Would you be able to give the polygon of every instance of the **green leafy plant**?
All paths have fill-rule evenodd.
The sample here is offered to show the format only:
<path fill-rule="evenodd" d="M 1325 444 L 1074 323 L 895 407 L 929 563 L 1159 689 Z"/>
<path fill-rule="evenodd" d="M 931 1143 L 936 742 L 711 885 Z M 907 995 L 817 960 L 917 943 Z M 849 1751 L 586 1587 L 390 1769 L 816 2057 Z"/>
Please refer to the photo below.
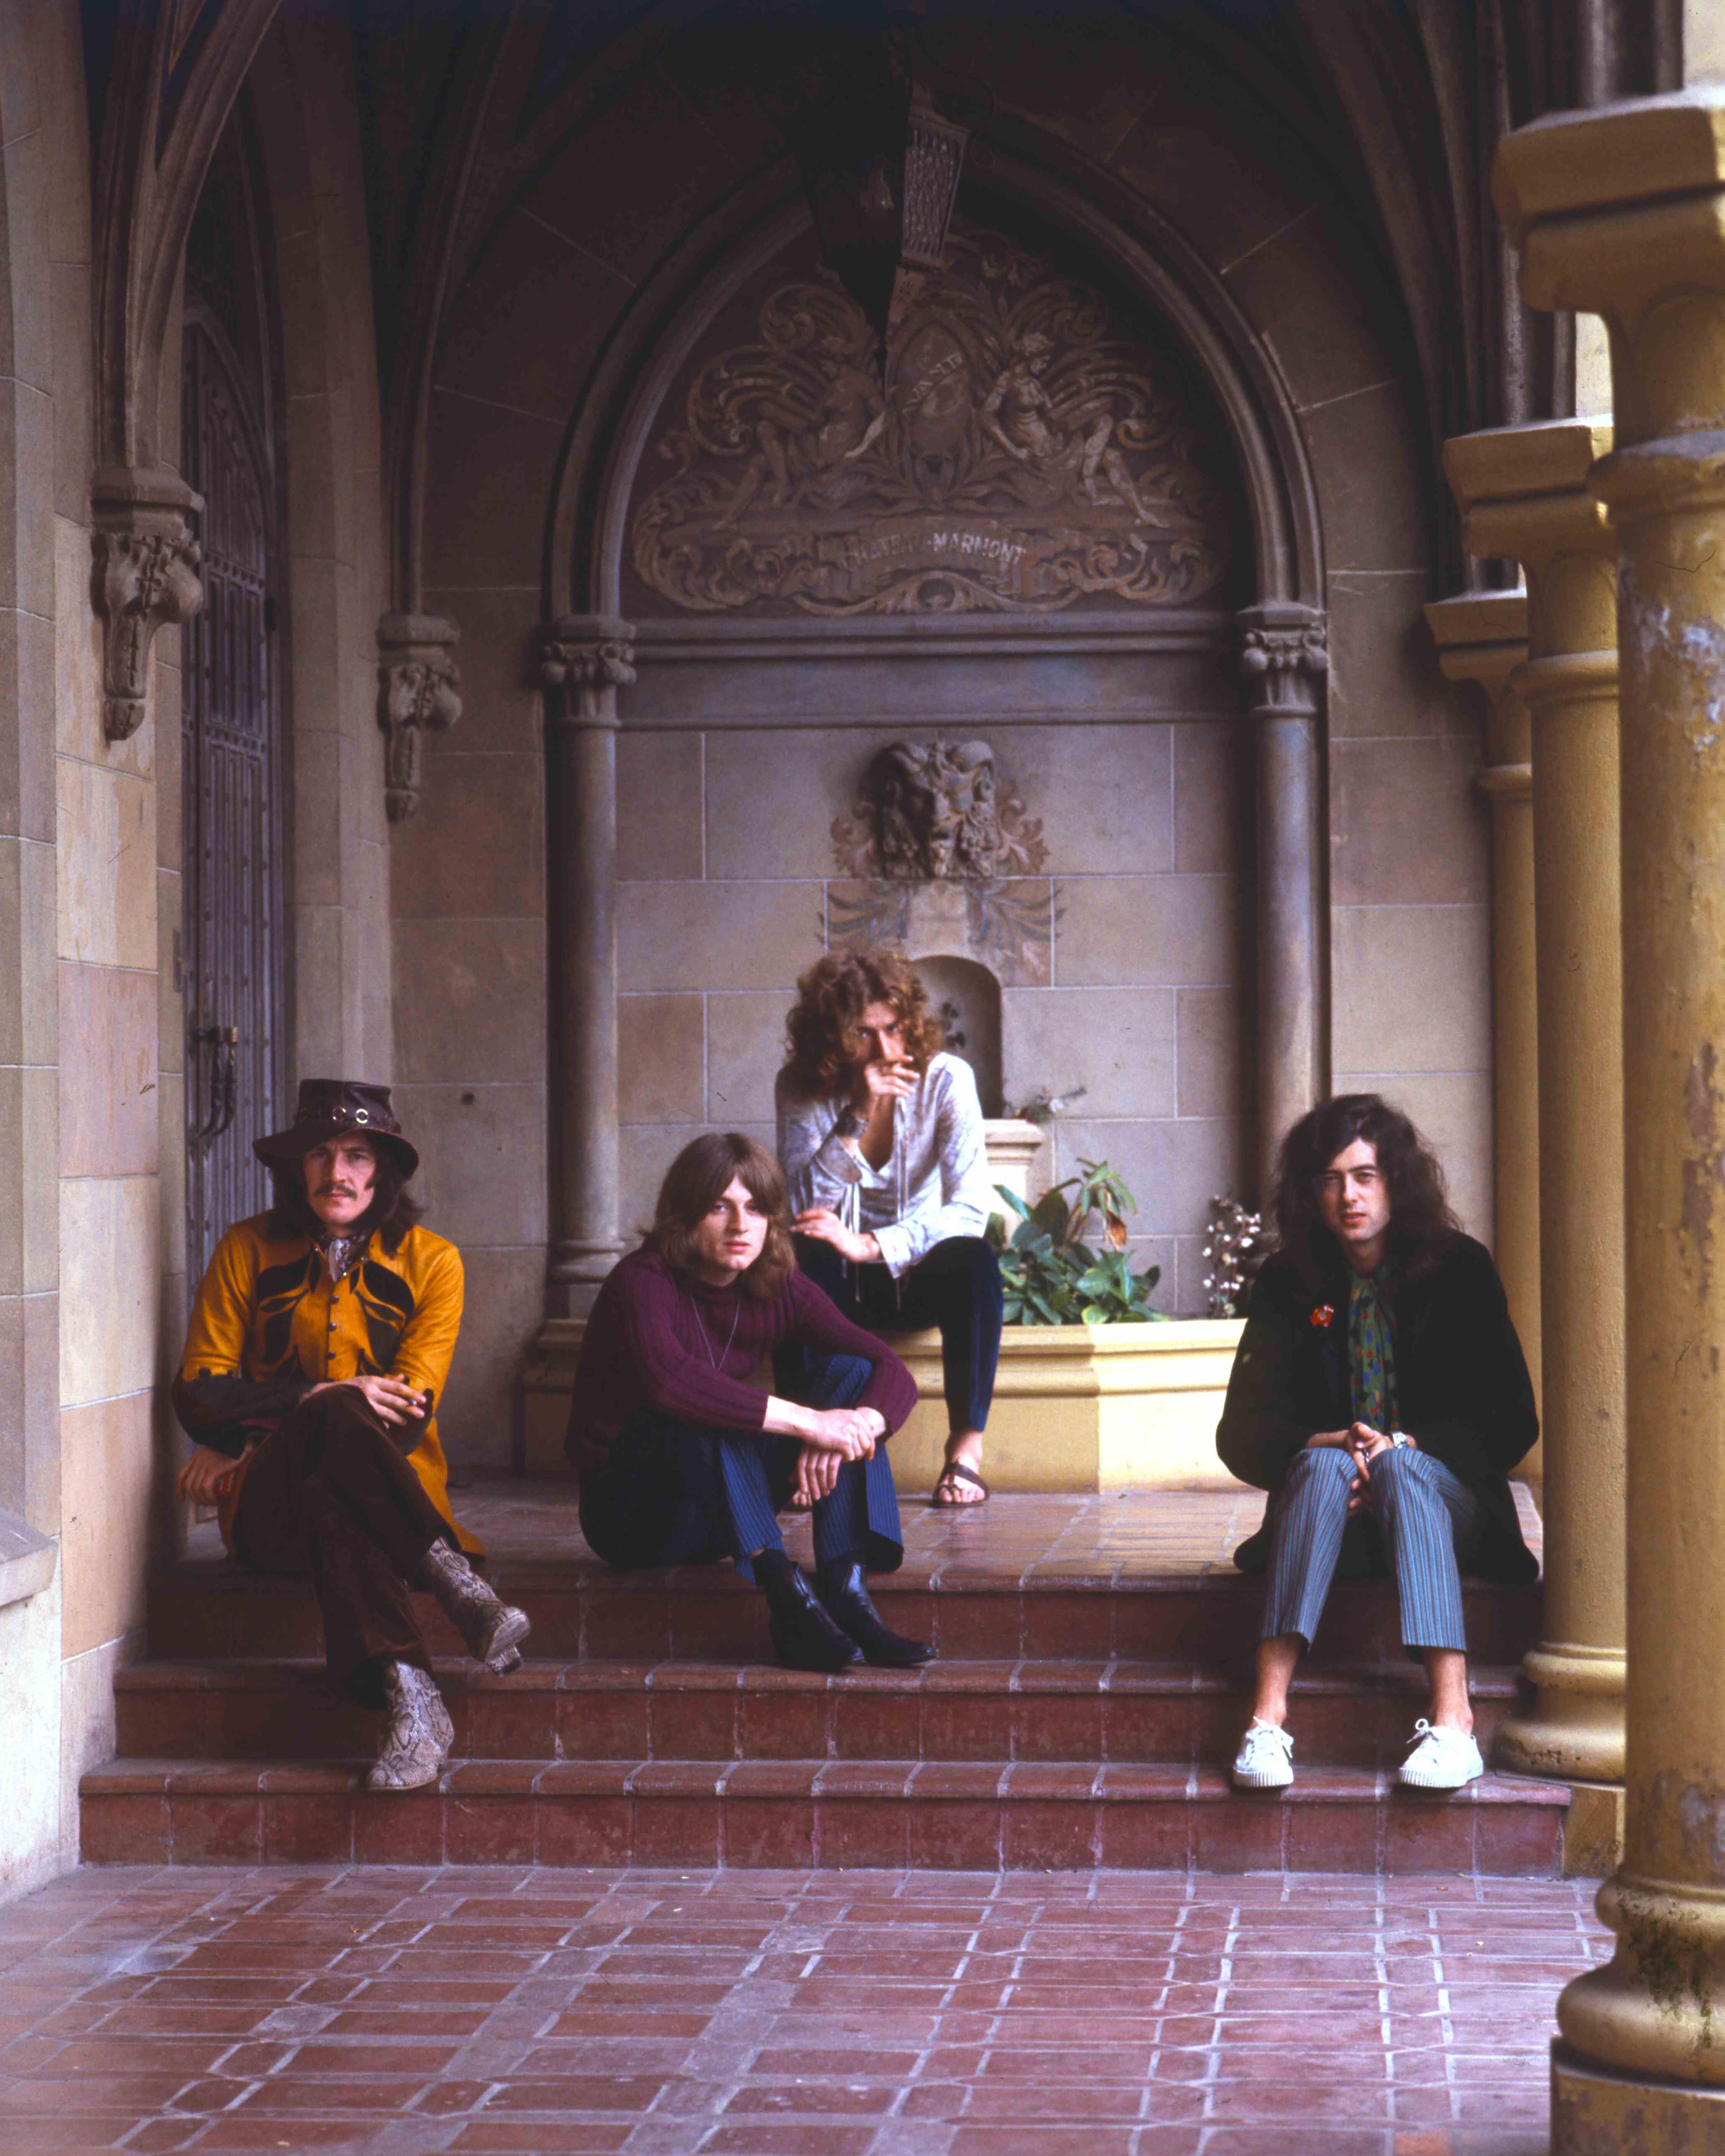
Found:
<path fill-rule="evenodd" d="M 1127 1259 L 1127 1215 L 1137 1209 L 1122 1177 L 1106 1163 L 1080 1160 L 1080 1173 L 1049 1189 L 1033 1207 L 1002 1185 L 996 1190 L 1016 1219 L 1009 1234 L 1004 1216 L 991 1217 L 988 1239 L 999 1254 L 1008 1324 L 1104 1324 L 1160 1319 L 1164 1314 L 1150 1310 L 1147 1299 L 1160 1279 L 1159 1266 L 1133 1274 Z M 1100 1220 L 1101 1252 L 1084 1240 L 1093 1218 Z"/>

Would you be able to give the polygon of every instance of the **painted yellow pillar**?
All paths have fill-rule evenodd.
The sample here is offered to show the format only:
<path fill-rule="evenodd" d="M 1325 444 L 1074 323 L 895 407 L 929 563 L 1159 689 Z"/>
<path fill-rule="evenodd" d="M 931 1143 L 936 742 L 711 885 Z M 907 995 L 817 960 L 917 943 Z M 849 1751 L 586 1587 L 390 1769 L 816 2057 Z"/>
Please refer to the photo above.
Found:
<path fill-rule="evenodd" d="M 1476 781 L 1489 807 L 1491 834 L 1491 893 L 1495 1255 L 1515 1325 L 1527 1360 L 1538 1399 L 1542 1394 L 1538 1173 L 1538 1116 L 1531 725 L 1527 704 L 1511 678 L 1527 657 L 1527 593 L 1518 589 L 1472 593 L 1428 604 L 1425 610 L 1446 678 L 1477 683 L 1486 696 L 1485 760 Z M 1519 1471 L 1537 1483 L 1543 1476 L 1543 1440 L 1525 1460 Z"/>
<path fill-rule="evenodd" d="M 1520 560 L 1527 579 L 1528 659 L 1512 677 L 1530 711 L 1537 952 L 1544 1447 L 1545 1596 L 1542 1641 L 1524 1660 L 1534 1702 L 1500 1731 L 1495 1756 L 1514 1770 L 1584 1782 L 1619 1784 L 1624 1776 L 1625 1666 L 1622 1010 L 1615 542 L 1588 476 L 1610 442 L 1610 428 L 1579 419 L 1468 435 L 1445 444 L 1445 465 L 1464 516 L 1466 544 L 1477 557 Z"/>
<path fill-rule="evenodd" d="M 1661 98 L 1554 116 L 1507 138 L 1500 150 L 1497 199 L 1522 255 L 1523 290 L 1534 307 L 1599 312 L 1610 331 L 1617 446 L 1594 475 L 1619 536 L 1627 1301 L 1629 1630 L 1628 1765 L 1624 1861 L 1599 1902 L 1617 1938 L 1612 1962 L 1569 1984 L 1558 2005 L 1564 2040 L 1553 2059 L 1553 2147 L 1565 2154 L 1725 2148 L 1725 88 L 1716 84 Z"/>

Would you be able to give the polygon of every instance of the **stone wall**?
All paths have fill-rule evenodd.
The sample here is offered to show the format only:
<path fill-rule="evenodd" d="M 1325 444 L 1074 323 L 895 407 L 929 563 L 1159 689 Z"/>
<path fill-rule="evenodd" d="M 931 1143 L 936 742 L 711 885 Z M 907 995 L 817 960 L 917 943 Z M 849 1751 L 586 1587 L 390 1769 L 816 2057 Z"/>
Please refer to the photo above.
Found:
<path fill-rule="evenodd" d="M 88 520 L 87 485 L 80 504 L 71 485 L 71 446 L 89 399 L 87 177 L 82 168 L 81 70 L 73 26 L 7 0 L 0 7 L 0 1508 L 51 1543 L 56 1567 L 49 1586 L 0 1609 L 0 1696 L 8 1703 L 9 1737 L 0 1755 L 0 1897 L 29 1890 L 59 1867 L 61 1835 L 60 1720 L 64 1576 L 58 1550 L 63 1518 L 58 1296 L 59 1229 L 56 1163 L 58 1019 L 54 723 L 59 606 L 55 511 Z"/>
<path fill-rule="evenodd" d="M 611 78 L 468 254 L 439 349 L 425 451 L 425 606 L 461 624 L 467 715 L 429 747 L 423 809 L 394 842 L 398 1075 L 408 1082 L 441 1221 L 481 1259 L 462 1352 L 457 1457 L 504 1457 L 509 1378 L 531 1332 L 543 1243 L 547 937 L 540 854 L 545 808 L 532 647 L 536 622 L 572 607 L 643 616 L 636 685 L 618 699 L 622 1233 L 639 1226 L 675 1145 L 709 1119 L 765 1131 L 782 1020 L 793 978 L 830 935 L 838 872 L 829 830 L 874 748 L 956 726 L 984 735 L 1050 837 L 1052 934 L 1045 982 L 1004 978 L 1008 1095 L 1088 1086 L 1057 1138 L 1062 1172 L 1081 1152 L 1116 1158 L 1141 1196 L 1145 1251 L 1163 1263 L 1165 1307 L 1198 1309 L 1204 1201 L 1251 1176 L 1250 748 L 1219 639 L 1197 701 L 1127 658 L 1110 685 L 1002 689 L 983 652 L 1011 614 L 979 619 L 966 661 L 788 665 L 782 654 L 670 655 L 711 626 L 628 582 L 616 384 L 594 402 L 620 339 L 674 412 L 670 316 L 711 254 L 711 219 L 776 202 L 778 144 L 716 47 L 695 37 Z M 1489 983 L 1483 815 L 1471 790 L 1478 722 L 1436 670 L 1420 613 L 1433 590 L 1438 510 L 1428 493 L 1412 351 L 1371 241 L 1325 172 L 1238 79 L 1198 63 L 1158 71 L 1147 47 L 1076 35 L 1050 69 L 1045 38 L 998 20 L 987 59 L 1004 139 L 1029 140 L 1120 222 L 1202 259 L 1288 396 L 1316 485 L 1328 629 L 1328 1060 L 1335 1084 L 1374 1083 L 1402 1101 L 1443 1146 L 1464 1217 L 1490 1235 Z M 650 290 L 660 328 L 634 346 L 636 293 Z M 1254 532 L 1237 539 L 1250 601 Z"/>
<path fill-rule="evenodd" d="M 1003 1082 L 1008 1104 L 1086 1091 L 1054 1131 L 1046 1171 L 1067 1175 L 1080 1156 L 1111 1159 L 1139 1199 L 1134 1261 L 1160 1264 L 1159 1309 L 1202 1308 L 1199 1234 L 1210 1194 L 1241 1189 L 1245 1155 L 1239 1047 L 1241 973 L 1235 696 L 1220 660 L 1173 671 L 1191 703 L 1158 709 L 1154 661 L 1118 658 L 1082 669 L 1129 669 L 1152 718 L 1106 725 L 1049 707 L 1046 723 L 999 721 L 1012 667 L 964 659 L 894 662 L 884 698 L 881 668 L 834 662 L 803 673 L 785 702 L 845 721 L 818 729 L 767 707 L 777 687 L 766 668 L 658 666 L 644 639 L 619 748 L 619 896 L 623 1230 L 649 1221 L 658 1183 L 675 1148 L 708 1122 L 733 1125 L 773 1142 L 772 1090 L 797 974 L 845 932 L 845 915 L 869 896 L 834 863 L 831 824 L 854 807 L 870 759 L 900 735 L 891 706 L 922 712 L 957 703 L 942 721 L 955 735 L 985 729 L 1006 785 L 1040 821 L 1049 855 L 1042 874 L 1012 882 L 1019 927 L 980 952 L 966 936 L 963 908 L 914 906 L 907 945 L 916 957 L 950 951 L 982 959 L 1001 978 Z M 704 690 L 720 708 L 710 729 L 685 725 Z"/>

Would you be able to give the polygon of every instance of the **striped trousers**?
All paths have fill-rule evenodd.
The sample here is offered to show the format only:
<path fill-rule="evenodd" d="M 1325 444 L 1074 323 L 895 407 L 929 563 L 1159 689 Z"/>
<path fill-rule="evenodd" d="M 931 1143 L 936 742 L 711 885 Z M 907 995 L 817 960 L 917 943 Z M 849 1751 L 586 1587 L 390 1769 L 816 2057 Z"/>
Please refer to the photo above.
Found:
<path fill-rule="evenodd" d="M 1458 1560 L 1471 1543 L 1479 1520 L 1476 1500 L 1455 1475 L 1431 1455 L 1412 1448 L 1384 1451 L 1372 1461 L 1369 1481 L 1371 1514 L 1398 1587 L 1402 1642 L 1408 1649 L 1444 1648 L 1466 1650 Z M 1268 1584 L 1260 1640 L 1296 1634 L 1309 1645 L 1315 1635 L 1341 1553 L 1355 1466 L 1348 1451 L 1325 1446 L 1297 1453 L 1273 1506 Z"/>
<path fill-rule="evenodd" d="M 582 1530 L 591 1548 L 605 1562 L 626 1569 L 735 1560 L 739 1573 L 753 1581 L 752 1554 L 784 1545 L 776 1515 L 792 1494 L 800 1444 L 795 1437 L 739 1434 L 677 1422 L 669 1415 L 640 1414 L 621 1431 L 600 1471 L 583 1479 L 580 1507 Z M 860 1556 L 870 1571 L 895 1571 L 902 1561 L 902 1533 L 886 1443 L 880 1440 L 870 1460 L 844 1462 L 833 1491 L 811 1508 L 817 1560 Z M 817 1358 L 802 1394 L 804 1404 L 823 1409 L 852 1406 L 869 1383 L 872 1365 L 859 1357 Z"/>

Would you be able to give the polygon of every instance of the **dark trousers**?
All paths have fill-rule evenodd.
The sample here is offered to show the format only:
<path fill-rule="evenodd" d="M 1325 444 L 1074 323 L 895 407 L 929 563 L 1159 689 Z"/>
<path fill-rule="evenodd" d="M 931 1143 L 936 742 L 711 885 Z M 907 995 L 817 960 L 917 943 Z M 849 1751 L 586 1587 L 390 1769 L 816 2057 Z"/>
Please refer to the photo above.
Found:
<path fill-rule="evenodd" d="M 1403 1645 L 1414 1654 L 1426 1648 L 1466 1649 L 1459 1565 L 1473 1543 L 1480 1518 L 1476 1499 L 1454 1473 L 1430 1454 L 1409 1448 L 1381 1452 L 1371 1461 L 1369 1530 L 1376 1530 L 1397 1583 Z M 1351 1455 L 1343 1448 L 1322 1447 L 1297 1452 L 1273 1508 L 1271 1560 L 1260 1640 L 1297 1633 L 1308 1646 L 1315 1635 L 1341 1553 L 1355 1470 Z"/>
<path fill-rule="evenodd" d="M 244 1564 L 267 1572 L 311 1576 L 321 1605 L 330 1678 L 364 1705 L 383 1703 L 380 1663 L 393 1659 L 429 1671 L 430 1662 L 408 1584 L 434 1541 L 454 1538 L 393 1435 L 361 1392 L 343 1384 L 306 1399 L 265 1440 L 246 1470 L 234 1520 L 234 1553 Z"/>
<path fill-rule="evenodd" d="M 996 1377 L 1004 1318 L 1004 1295 L 998 1256 L 981 1237 L 954 1237 L 937 1244 L 896 1282 L 883 1264 L 855 1265 L 824 1242 L 800 1236 L 794 1239 L 798 1265 L 852 1322 L 875 1333 L 937 1327 L 942 1336 L 943 1386 L 950 1430 L 985 1430 Z M 793 1347 L 778 1350 L 774 1369 L 781 1390 L 795 1379 L 807 1352 Z"/>
<path fill-rule="evenodd" d="M 739 1572 L 753 1581 L 752 1556 L 763 1549 L 784 1547 L 777 1517 L 794 1486 L 800 1440 L 790 1436 L 752 1435 L 680 1423 L 666 1415 L 643 1414 L 634 1418 L 620 1434 L 600 1469 L 583 1481 L 580 1506 L 582 1530 L 591 1548 L 607 1563 L 626 1569 L 736 1559 Z M 813 1507 L 815 1552 L 820 1561 L 860 1555 L 870 1571 L 896 1571 L 902 1558 L 902 1539 L 896 1491 L 883 1440 L 869 1460 L 844 1462 L 833 1491 Z M 798 1397 L 816 1409 L 852 1406 L 870 1380 L 870 1365 L 857 1357 L 821 1358 L 809 1386 Z"/>

